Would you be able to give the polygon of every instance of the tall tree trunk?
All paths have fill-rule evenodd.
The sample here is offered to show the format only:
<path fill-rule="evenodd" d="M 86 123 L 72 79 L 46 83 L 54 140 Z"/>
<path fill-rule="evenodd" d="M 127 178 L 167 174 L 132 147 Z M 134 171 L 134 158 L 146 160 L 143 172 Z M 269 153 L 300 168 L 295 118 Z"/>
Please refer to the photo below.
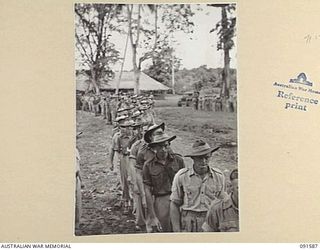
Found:
<path fill-rule="evenodd" d="M 230 62 L 229 49 L 225 49 L 227 50 L 224 50 L 224 77 L 225 75 L 224 84 L 224 94 L 227 98 L 229 97 L 230 83 Z"/>
<path fill-rule="evenodd" d="M 224 110 L 227 111 L 228 107 L 227 102 L 228 102 L 230 85 L 230 62 L 229 49 L 227 46 L 227 40 L 228 39 L 224 38 L 223 46 L 224 54 L 224 79 L 223 88 L 224 108 L 225 106 Z M 228 29 L 228 24 L 226 7 L 222 7 L 222 28 L 224 29 Z"/>
<path fill-rule="evenodd" d="M 123 58 L 123 62 L 122 62 L 120 71 L 119 78 L 117 83 L 116 94 L 120 93 L 119 92 L 119 88 L 121 80 L 123 69 L 125 61 L 127 49 L 128 42 L 129 36 L 129 31 L 128 29 L 128 34 L 126 40 L 124 54 Z"/>
<path fill-rule="evenodd" d="M 90 70 L 91 70 L 91 83 L 94 89 L 96 94 L 100 94 L 100 90 L 98 84 L 97 85 L 97 80 L 96 73 L 94 69 L 94 66 L 92 66 Z"/>
<path fill-rule="evenodd" d="M 140 78 L 141 70 L 137 69 L 134 70 L 134 74 L 135 86 L 134 93 L 138 95 L 140 94 Z"/>
<path fill-rule="evenodd" d="M 134 80 L 135 84 L 134 89 L 134 94 L 140 95 L 140 73 L 141 73 L 139 68 L 137 64 L 137 54 L 136 45 L 134 44 L 132 45 L 132 49 L 133 57 L 132 55 L 133 66 Z"/>
<path fill-rule="evenodd" d="M 174 57 L 172 53 L 172 94 L 175 94 L 175 79 L 174 64 Z"/>
<path fill-rule="evenodd" d="M 130 40 L 132 49 L 132 59 L 134 75 L 135 84 L 134 89 L 134 93 L 136 94 L 140 94 L 140 70 L 141 70 L 137 63 L 137 47 L 139 43 L 140 27 L 141 15 L 141 5 L 138 5 L 138 11 L 137 28 L 137 32 L 136 41 L 133 40 L 132 20 L 133 6 L 134 5 L 131 5 L 127 7 L 128 13 L 129 33 Z M 131 6 L 131 10 L 130 8 Z"/>
<path fill-rule="evenodd" d="M 155 11 L 154 9 L 155 13 L 154 12 L 155 16 L 155 28 L 154 26 L 155 32 L 155 38 L 153 50 L 152 59 L 153 65 L 155 65 L 155 61 L 154 56 L 155 58 L 155 52 L 157 45 L 157 38 L 158 34 L 157 32 L 158 26 L 157 28 L 158 18 L 158 7 L 155 3 Z"/>

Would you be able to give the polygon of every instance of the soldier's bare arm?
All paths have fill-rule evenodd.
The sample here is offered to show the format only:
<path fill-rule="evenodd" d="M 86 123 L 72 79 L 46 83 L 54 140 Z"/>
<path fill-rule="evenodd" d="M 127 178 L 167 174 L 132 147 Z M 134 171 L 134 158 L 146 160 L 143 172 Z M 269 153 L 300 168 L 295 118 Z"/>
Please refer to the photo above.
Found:
<path fill-rule="evenodd" d="M 183 199 L 183 189 L 181 186 L 179 178 L 181 171 L 175 175 L 172 185 L 172 193 L 170 197 L 171 202 L 170 203 L 170 217 L 172 225 L 172 227 L 174 232 L 179 232 L 181 231 L 181 227 L 180 223 L 181 219 L 180 206 L 182 205 Z"/>
<path fill-rule="evenodd" d="M 161 232 L 162 230 L 161 224 L 155 213 L 153 202 L 153 199 L 151 191 L 151 187 L 147 185 L 144 185 L 145 189 L 145 193 L 147 206 L 146 217 L 148 222 L 147 224 L 151 226 L 151 228 L 147 228 L 147 232 L 153 232 L 153 227 L 156 227 L 157 231 Z"/>
<path fill-rule="evenodd" d="M 116 137 L 117 139 L 117 134 L 115 134 L 112 139 L 110 150 L 110 170 L 113 171 L 114 169 L 114 159 L 115 149 L 117 149 L 117 146 L 118 148 L 116 141 L 117 143 Z"/>
<path fill-rule="evenodd" d="M 156 227 L 158 231 L 162 231 L 161 223 L 160 222 L 156 215 L 154 208 L 154 203 L 152 195 L 152 180 L 146 163 L 143 167 L 143 180 L 145 193 L 147 209 L 146 210 L 146 217 L 148 221 L 148 225 L 150 225 L 152 227 Z M 152 228 L 147 228 L 148 233 L 149 232 L 152 232 Z"/>
<path fill-rule="evenodd" d="M 173 201 L 171 201 L 170 204 L 170 217 L 172 225 L 172 228 L 174 232 L 179 232 L 181 231 L 180 220 L 181 222 L 180 215 L 180 206 Z"/>

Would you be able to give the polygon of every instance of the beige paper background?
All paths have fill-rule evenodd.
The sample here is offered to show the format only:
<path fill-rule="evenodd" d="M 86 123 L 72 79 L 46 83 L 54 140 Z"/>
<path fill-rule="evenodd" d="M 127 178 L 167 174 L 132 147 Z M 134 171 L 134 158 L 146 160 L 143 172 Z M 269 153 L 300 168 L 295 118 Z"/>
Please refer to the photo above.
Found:
<path fill-rule="evenodd" d="M 75 143 L 74 50 L 73 1 L 33 0 L 0 0 L 0 75 L 1 79 L 0 102 L 0 132 L 1 136 L 0 165 L 0 242 L 217 242 L 320 242 L 319 145 L 319 107 L 312 107 L 307 113 L 284 109 L 284 102 L 275 97 L 276 89 L 272 85 L 275 81 L 285 82 L 304 71 L 314 84 L 314 89 L 320 89 L 320 81 L 318 56 L 320 52 L 320 39 L 306 44 L 304 38 L 307 34 L 318 35 L 320 20 L 320 1 L 314 0 L 259 1 L 255 0 L 237 0 L 238 28 L 239 148 L 241 233 L 134 235 L 73 237 L 74 199 L 74 149 Z"/>

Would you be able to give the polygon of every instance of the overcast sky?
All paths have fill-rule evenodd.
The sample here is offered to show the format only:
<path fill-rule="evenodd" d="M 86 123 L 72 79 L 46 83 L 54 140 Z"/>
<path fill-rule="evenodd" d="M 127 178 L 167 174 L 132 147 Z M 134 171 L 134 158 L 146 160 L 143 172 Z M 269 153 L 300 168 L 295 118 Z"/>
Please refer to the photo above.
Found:
<path fill-rule="evenodd" d="M 175 32 L 174 35 L 176 41 L 179 45 L 175 45 L 175 55 L 181 59 L 181 68 L 188 68 L 186 69 L 196 68 L 202 65 L 206 65 L 213 68 L 223 67 L 223 51 L 217 51 L 217 34 L 209 32 L 221 18 L 221 9 L 219 8 L 209 7 L 205 5 L 201 5 L 202 11 L 197 10 L 196 6 L 194 4 L 192 8 L 195 13 L 191 20 L 194 22 L 194 33 L 189 35 L 182 32 Z M 120 52 L 122 58 L 125 45 L 126 35 L 113 34 L 112 41 Z M 124 70 L 132 70 L 132 50 L 129 42 L 124 66 Z M 236 68 L 237 61 L 236 60 L 236 46 L 230 51 L 231 60 L 230 64 L 232 68 Z M 120 63 L 114 66 L 114 70 L 119 71 L 121 67 Z M 144 69 L 150 62 L 147 61 L 141 65 Z M 143 48 L 139 50 L 143 53 Z M 234 42 L 236 43 L 236 36 Z"/>

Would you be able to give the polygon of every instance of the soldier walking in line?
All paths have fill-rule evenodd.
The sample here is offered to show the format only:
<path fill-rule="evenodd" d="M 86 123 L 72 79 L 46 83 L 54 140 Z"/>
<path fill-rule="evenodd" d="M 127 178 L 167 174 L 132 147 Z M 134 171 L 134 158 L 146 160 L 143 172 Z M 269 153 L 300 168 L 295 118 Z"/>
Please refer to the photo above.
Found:
<path fill-rule="evenodd" d="M 209 96 L 208 99 L 209 104 L 208 105 L 208 111 L 213 111 L 213 96 Z"/>
<path fill-rule="evenodd" d="M 197 97 L 193 96 L 192 101 L 193 109 L 196 110 L 198 109 L 198 102 Z"/>
<path fill-rule="evenodd" d="M 230 173 L 230 179 L 232 188 L 231 195 L 226 198 L 226 199 L 218 201 L 213 203 L 210 208 L 206 217 L 206 220 L 202 227 L 205 232 L 235 232 L 239 231 L 239 220 L 238 197 L 238 170 L 236 169 Z"/>
<path fill-rule="evenodd" d="M 112 115 L 111 104 L 111 100 L 110 96 L 107 96 L 105 99 L 105 115 L 107 120 L 107 124 L 111 125 L 113 121 L 112 120 Z"/>
<path fill-rule="evenodd" d="M 116 152 L 119 159 L 116 163 L 117 163 L 120 169 L 120 182 L 122 190 L 122 200 L 124 204 L 124 209 L 123 213 L 128 214 L 130 209 L 132 208 L 129 191 L 128 179 L 129 157 L 129 146 L 131 138 L 131 132 L 129 128 L 132 124 L 128 120 L 124 119 L 119 122 L 120 132 L 114 134 L 112 139 L 112 143 L 110 151 L 110 159 L 111 169 L 113 172 L 114 166 L 114 157 Z"/>
<path fill-rule="evenodd" d="M 221 112 L 222 110 L 222 98 L 221 97 L 217 97 L 216 102 L 216 110 L 217 112 Z"/>
<path fill-rule="evenodd" d="M 202 110 L 204 109 L 204 101 L 203 96 L 200 96 L 199 99 L 199 109 Z"/>
<path fill-rule="evenodd" d="M 147 220 L 153 231 L 171 232 L 172 230 L 170 219 L 170 198 L 172 183 L 174 176 L 178 171 L 179 169 L 184 168 L 184 163 L 182 157 L 169 151 L 169 143 L 177 137 L 175 136 L 168 136 L 161 130 L 154 133 L 152 140 L 148 145 L 154 153 L 155 155 L 152 159 L 146 162 L 143 167 L 143 183 L 144 183 L 147 207 Z"/>
<path fill-rule="evenodd" d="M 170 215 L 174 232 L 198 232 L 202 231 L 202 226 L 204 222 L 211 203 L 216 199 L 221 199 L 225 197 L 225 188 L 226 190 L 225 178 L 223 174 L 220 170 L 210 167 L 209 164 L 212 153 L 219 149 L 219 147 L 213 148 L 203 141 L 201 140 L 196 140 L 193 145 L 190 153 L 184 157 L 191 157 L 193 161 L 193 167 L 189 169 L 187 168 L 181 169 L 173 179 L 170 209 Z"/>
<path fill-rule="evenodd" d="M 117 116 L 118 102 L 118 95 L 114 95 L 112 96 L 111 97 L 110 103 L 111 119 L 112 123 L 113 123 Z"/>
<path fill-rule="evenodd" d="M 142 168 L 141 164 L 137 163 L 137 156 L 140 148 L 143 143 L 142 134 L 142 123 L 138 121 L 133 124 L 133 131 L 137 139 L 131 147 L 130 152 L 129 161 L 130 169 L 129 182 L 132 186 L 133 192 L 134 210 L 136 230 L 144 230 L 146 224 L 145 215 L 146 204 L 144 190 L 142 180 Z"/>
<path fill-rule="evenodd" d="M 147 129 L 144 134 L 143 139 L 136 141 L 132 146 L 130 153 L 130 162 L 135 168 L 136 172 L 136 180 L 135 193 L 137 198 L 136 209 L 137 209 L 136 214 L 136 228 L 143 230 L 145 226 L 147 231 L 150 232 L 152 231 L 152 227 L 146 217 L 146 200 L 144 187 L 142 173 L 143 167 L 145 162 L 151 160 L 155 157 L 155 153 L 147 145 L 151 142 L 154 135 L 157 131 L 164 131 L 165 127 L 164 123 L 158 124 L 160 125 L 155 124 Z M 140 121 L 142 125 L 144 124 Z"/>
<path fill-rule="evenodd" d="M 205 96 L 204 102 L 205 106 L 205 110 L 208 111 L 210 110 L 210 106 L 209 97 L 207 96 Z"/>

